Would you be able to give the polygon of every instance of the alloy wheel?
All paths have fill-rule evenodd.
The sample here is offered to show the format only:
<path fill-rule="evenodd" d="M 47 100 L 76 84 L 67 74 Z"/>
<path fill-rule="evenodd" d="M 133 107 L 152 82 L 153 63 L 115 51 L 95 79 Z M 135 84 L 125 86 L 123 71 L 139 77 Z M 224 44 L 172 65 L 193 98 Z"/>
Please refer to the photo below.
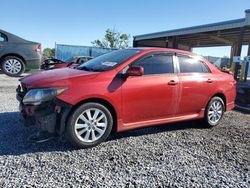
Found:
<path fill-rule="evenodd" d="M 15 59 L 9 59 L 4 63 L 3 67 L 6 72 L 10 74 L 15 74 L 19 73 L 22 69 L 22 64 L 19 60 Z"/>
<path fill-rule="evenodd" d="M 208 119 L 212 124 L 216 124 L 221 118 L 223 114 L 223 106 L 221 102 L 217 100 L 215 100 L 210 106 L 208 110 Z"/>
<path fill-rule="evenodd" d="M 102 110 L 95 108 L 91 108 L 86 110 L 81 114 L 79 115 L 74 126 L 75 133 L 78 138 L 79 139 L 84 142 L 93 142 L 97 140 L 102 137 L 105 132 L 107 128 L 108 122 L 107 118 L 105 114 Z"/>

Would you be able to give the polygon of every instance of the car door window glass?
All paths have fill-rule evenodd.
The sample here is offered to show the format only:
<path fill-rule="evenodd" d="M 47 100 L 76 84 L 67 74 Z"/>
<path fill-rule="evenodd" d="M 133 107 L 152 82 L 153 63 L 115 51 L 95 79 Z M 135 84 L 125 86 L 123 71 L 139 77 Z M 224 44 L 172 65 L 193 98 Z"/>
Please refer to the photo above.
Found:
<path fill-rule="evenodd" d="M 7 37 L 3 34 L 0 33 L 0 42 L 4 42 L 7 41 Z"/>
<path fill-rule="evenodd" d="M 209 68 L 208 67 L 204 62 L 200 61 L 202 67 L 203 73 L 210 73 L 211 72 Z"/>
<path fill-rule="evenodd" d="M 180 56 L 178 57 L 179 61 L 180 73 L 207 73 L 211 71 L 208 68 L 203 62 L 190 57 L 182 56 Z"/>
<path fill-rule="evenodd" d="M 142 66 L 144 69 L 144 75 L 160 74 L 173 73 L 174 73 L 173 60 L 172 56 L 163 54 L 153 54 L 155 55 L 148 56 L 140 60 L 133 64 L 135 66 Z"/>

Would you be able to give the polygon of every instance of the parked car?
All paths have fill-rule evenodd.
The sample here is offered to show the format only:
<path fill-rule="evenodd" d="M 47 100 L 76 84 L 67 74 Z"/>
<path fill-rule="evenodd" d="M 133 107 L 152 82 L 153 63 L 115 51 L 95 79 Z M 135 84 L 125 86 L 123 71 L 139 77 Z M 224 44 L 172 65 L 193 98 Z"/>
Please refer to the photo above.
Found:
<path fill-rule="evenodd" d="M 237 85 L 236 89 L 237 93 L 235 102 L 236 104 L 236 108 L 242 111 L 250 113 L 250 83 L 246 82 L 238 82 Z"/>
<path fill-rule="evenodd" d="M 28 41 L 17 36 L 2 30 L 0 30 L 0 68 L 2 72 L 9 76 L 19 76 L 24 72 L 26 68 L 33 68 L 35 69 L 40 67 L 41 57 L 41 45 L 40 43 Z"/>
<path fill-rule="evenodd" d="M 74 57 L 67 59 L 69 60 L 63 61 L 58 59 L 52 58 L 47 59 L 43 61 L 41 65 L 41 69 L 45 70 L 49 70 L 58 68 L 69 67 L 69 66 L 74 67 L 86 62 L 94 57 L 88 56 L 74 56 Z"/>
<path fill-rule="evenodd" d="M 95 58 L 75 68 L 66 68 L 51 70 L 33 74 L 21 79 L 21 84 L 17 90 L 17 97 L 20 102 L 20 108 L 23 115 L 27 122 L 34 122 L 43 130 L 61 135 L 66 133 L 68 140 L 78 147 L 83 148 L 95 146 L 103 141 L 110 135 L 111 131 L 118 132 L 148 126 L 188 120 L 202 119 L 204 123 L 210 127 L 218 125 L 222 118 L 225 111 L 231 110 L 235 106 L 234 102 L 236 93 L 236 83 L 231 74 L 222 72 L 203 58 L 190 52 L 173 49 L 149 48 L 133 48 L 114 51 Z"/>

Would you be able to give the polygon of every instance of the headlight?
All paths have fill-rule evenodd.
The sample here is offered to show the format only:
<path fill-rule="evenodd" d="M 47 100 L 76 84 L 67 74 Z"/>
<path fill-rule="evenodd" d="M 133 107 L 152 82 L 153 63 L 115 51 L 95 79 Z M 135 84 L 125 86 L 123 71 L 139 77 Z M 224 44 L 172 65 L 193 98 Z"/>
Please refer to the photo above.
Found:
<path fill-rule="evenodd" d="M 59 95 L 64 92 L 67 88 L 45 88 L 43 89 L 32 89 L 28 91 L 26 95 L 25 95 L 23 99 L 23 103 L 26 105 L 38 105 L 44 102 L 52 100 L 55 96 Z"/>

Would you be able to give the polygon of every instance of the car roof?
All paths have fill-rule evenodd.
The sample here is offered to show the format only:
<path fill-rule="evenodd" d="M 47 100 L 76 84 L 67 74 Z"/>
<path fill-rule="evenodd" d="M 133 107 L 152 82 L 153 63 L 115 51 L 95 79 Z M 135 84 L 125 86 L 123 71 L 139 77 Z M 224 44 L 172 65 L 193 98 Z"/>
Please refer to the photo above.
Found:
<path fill-rule="evenodd" d="M 31 43 L 35 43 L 37 42 L 29 41 L 18 36 L 8 32 L 1 29 L 0 28 L 0 33 L 2 33 L 7 36 L 8 40 L 8 41 L 15 42 L 26 42 Z"/>
<path fill-rule="evenodd" d="M 198 55 L 192 52 L 178 49 L 168 48 L 152 47 L 137 47 L 135 48 L 129 48 L 132 49 L 136 49 L 144 51 L 150 51 L 148 52 L 153 51 L 157 51 L 172 52 L 181 53 L 191 55 L 196 56 Z"/>
<path fill-rule="evenodd" d="M 209 62 L 207 59 L 202 56 L 197 54 L 190 51 L 182 50 L 178 49 L 168 48 L 152 47 L 136 47 L 134 48 L 127 48 L 130 49 L 141 50 L 143 52 L 148 52 L 146 53 L 153 52 L 166 52 L 179 53 L 185 55 L 197 57 L 199 59 L 204 61 Z"/>

